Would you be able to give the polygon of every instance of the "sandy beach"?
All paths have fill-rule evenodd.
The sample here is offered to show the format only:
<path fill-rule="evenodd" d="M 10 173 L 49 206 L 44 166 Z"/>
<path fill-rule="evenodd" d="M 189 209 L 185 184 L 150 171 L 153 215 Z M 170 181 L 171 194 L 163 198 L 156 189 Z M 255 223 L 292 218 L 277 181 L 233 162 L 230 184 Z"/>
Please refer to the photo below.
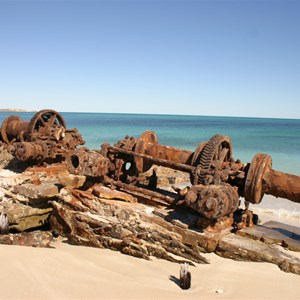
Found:
<path fill-rule="evenodd" d="M 299 299 L 300 291 L 300 276 L 283 272 L 275 265 L 267 263 L 239 262 L 221 258 L 213 254 L 204 254 L 211 264 L 204 265 L 200 264 L 190 268 L 192 275 L 192 287 L 188 290 L 182 290 L 171 278 L 179 276 L 179 265 L 165 261 L 155 259 L 148 261 L 135 258 L 112 251 L 78 246 L 72 246 L 62 242 L 56 242 L 53 249 L 45 249 L 15 246 L 7 246 L 1 245 L 0 250 L 2 260 L 1 265 L 1 299 Z"/>
<path fill-rule="evenodd" d="M 111 250 L 68 245 L 65 240 L 58 240 L 53 243 L 53 248 L 37 248 L 0 245 L 1 261 L 1 299 L 300 299 L 300 276 L 282 271 L 274 264 L 267 263 L 239 262 L 228 259 L 221 258 L 214 254 L 203 254 L 208 260 L 210 264 L 197 264 L 190 268 L 192 275 L 192 287 L 188 290 L 183 290 L 177 285 L 176 280 L 179 276 L 179 264 L 153 258 L 151 261 L 134 258 Z M 295 254 L 300 257 L 299 253 Z"/>

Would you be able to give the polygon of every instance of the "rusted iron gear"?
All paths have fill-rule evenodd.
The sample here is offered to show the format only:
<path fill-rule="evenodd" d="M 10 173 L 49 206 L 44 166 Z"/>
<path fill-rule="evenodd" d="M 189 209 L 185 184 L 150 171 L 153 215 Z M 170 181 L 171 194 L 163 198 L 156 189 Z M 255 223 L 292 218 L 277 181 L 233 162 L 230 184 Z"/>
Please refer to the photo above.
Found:
<path fill-rule="evenodd" d="M 221 163 L 229 161 L 232 159 L 232 143 L 229 137 L 219 134 L 215 134 L 209 141 L 204 144 L 200 144 L 197 149 L 194 153 L 192 160 L 194 166 L 197 166 L 196 172 L 192 175 L 191 181 L 195 184 L 207 184 L 205 176 L 206 176 L 206 171 L 210 170 L 212 165 L 212 161 L 217 161 Z"/>
<path fill-rule="evenodd" d="M 26 131 L 28 126 L 28 122 L 23 121 L 19 116 L 14 116 L 14 115 L 6 118 L 3 122 L 1 126 L 1 135 L 2 139 L 6 144 L 10 144 L 16 140 L 21 141 L 24 139 L 24 135 Z"/>
<path fill-rule="evenodd" d="M 76 150 L 70 151 L 66 157 L 66 162 L 68 171 L 72 174 L 77 175 L 82 175 L 92 177 L 103 177 L 107 175 L 109 171 L 110 163 L 109 159 L 100 154 L 98 151 L 90 151 L 85 148 L 81 148 Z"/>
<path fill-rule="evenodd" d="M 253 158 L 248 171 L 245 182 L 244 194 L 245 200 L 254 204 L 260 203 L 262 199 L 264 194 L 270 194 L 276 197 L 280 197 L 288 199 L 294 202 L 300 203 L 300 177 L 295 175 L 285 173 L 273 170 L 272 167 L 272 161 L 271 157 L 265 154 L 258 153 Z"/>
<path fill-rule="evenodd" d="M 29 122 L 28 127 L 26 134 L 29 140 L 33 140 L 41 135 L 48 136 L 53 136 L 57 141 L 64 137 L 64 129 L 66 128 L 66 124 L 63 117 L 57 112 L 53 110 L 49 109 L 45 109 L 38 112 L 33 116 Z"/>
<path fill-rule="evenodd" d="M 191 164 L 193 166 L 197 166 L 199 163 L 200 156 L 203 150 L 207 143 L 208 142 L 201 142 L 197 147 L 193 154 Z"/>
<path fill-rule="evenodd" d="M 228 184 L 223 184 L 219 185 L 195 185 L 191 186 L 184 199 L 186 206 L 190 207 L 208 219 L 212 220 L 216 220 L 222 217 L 234 212 L 238 208 L 239 202 L 239 196 L 236 189 Z"/>
<path fill-rule="evenodd" d="M 21 161 L 36 160 L 43 160 L 48 157 L 48 148 L 46 143 L 42 141 L 37 141 L 39 142 L 20 142 L 14 143 L 13 150 L 13 154 L 17 159 Z"/>

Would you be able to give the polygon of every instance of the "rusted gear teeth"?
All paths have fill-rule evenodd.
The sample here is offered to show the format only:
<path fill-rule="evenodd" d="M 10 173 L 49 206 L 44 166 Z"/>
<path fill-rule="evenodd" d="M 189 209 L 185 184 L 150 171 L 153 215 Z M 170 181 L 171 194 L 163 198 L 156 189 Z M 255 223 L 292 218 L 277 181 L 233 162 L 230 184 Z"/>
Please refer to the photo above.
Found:
<path fill-rule="evenodd" d="M 217 161 L 221 163 L 231 160 L 232 156 L 232 143 L 229 137 L 219 134 L 214 135 L 209 141 L 204 144 L 200 144 L 194 154 L 192 161 L 193 165 L 197 167 L 197 172 L 194 174 L 192 174 L 192 181 L 196 184 L 206 184 L 206 174 L 211 168 L 213 161 Z"/>

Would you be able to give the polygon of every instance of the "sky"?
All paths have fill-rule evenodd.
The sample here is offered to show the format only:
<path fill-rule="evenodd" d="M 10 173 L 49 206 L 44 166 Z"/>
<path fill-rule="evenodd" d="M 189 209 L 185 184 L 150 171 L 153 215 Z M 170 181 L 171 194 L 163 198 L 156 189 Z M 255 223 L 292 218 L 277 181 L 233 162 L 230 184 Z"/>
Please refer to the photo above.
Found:
<path fill-rule="evenodd" d="M 30 1 L 0 0 L 0 108 L 20 108 L 29 110 L 54 109 L 58 111 L 169 114 L 224 116 L 300 118 L 300 0 L 268 1 L 232 0 L 228 1 L 178 0 L 112 0 L 108 1 L 94 0 L 40 0 Z"/>

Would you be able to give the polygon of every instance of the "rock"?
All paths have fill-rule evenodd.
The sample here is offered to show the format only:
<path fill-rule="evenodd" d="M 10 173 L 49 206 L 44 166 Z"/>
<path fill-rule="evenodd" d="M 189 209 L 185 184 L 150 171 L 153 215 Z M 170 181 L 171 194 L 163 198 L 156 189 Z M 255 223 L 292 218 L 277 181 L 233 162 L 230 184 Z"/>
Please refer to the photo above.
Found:
<path fill-rule="evenodd" d="M 13 158 L 12 154 L 8 151 L 8 147 L 3 142 L 3 145 L 0 141 L 0 169 L 1 169 L 8 166 L 9 164 L 13 159 Z"/>
<path fill-rule="evenodd" d="M 137 199 L 131 195 L 127 193 L 116 190 L 113 190 L 107 187 L 99 185 L 95 185 L 93 188 L 93 194 L 100 198 L 109 199 L 115 199 L 120 200 L 131 203 L 136 203 L 137 201 Z"/>
<path fill-rule="evenodd" d="M 287 252 L 275 245 L 268 244 L 258 241 L 237 235 L 233 234 L 229 234 L 221 239 L 219 242 L 215 252 L 219 255 L 226 258 L 230 258 L 235 260 L 246 261 L 264 262 L 268 262 L 276 264 L 283 270 L 287 272 L 291 272 L 300 275 L 300 259 Z"/>
<path fill-rule="evenodd" d="M 11 245 L 29 246 L 36 247 L 50 247 L 50 243 L 52 242 L 53 238 L 52 234 L 50 232 L 40 231 L 34 231 L 32 232 L 28 232 L 13 234 L 0 235 L 0 244 Z"/>
<path fill-rule="evenodd" d="M 4 169 L 0 169 L 0 187 L 8 190 L 13 187 L 20 184 L 24 184 L 22 183 L 27 182 L 30 180 L 30 177 L 25 175 L 8 170 Z"/>
<path fill-rule="evenodd" d="M 57 177 L 58 179 L 57 184 L 61 184 L 63 186 L 67 188 L 79 188 L 83 186 L 86 180 L 86 176 L 67 174 L 58 174 Z"/>
<path fill-rule="evenodd" d="M 49 216 L 52 211 L 52 208 L 42 209 L 37 208 L 33 208 L 29 206 L 18 203 L 5 203 L 0 205 L 0 211 L 4 212 L 8 216 L 9 226 L 10 230 L 13 230 L 21 232 L 30 229 L 38 228 L 46 224 L 48 221 Z"/>
<path fill-rule="evenodd" d="M 37 166 L 29 168 L 25 173 L 26 175 L 34 176 L 39 178 L 40 182 L 52 183 L 58 186 L 61 186 L 69 188 L 79 188 L 83 186 L 86 180 L 85 176 L 71 174 L 68 172 L 65 164 L 54 164 L 45 167 Z"/>
<path fill-rule="evenodd" d="M 29 184 L 25 184 L 19 185 L 14 187 L 13 191 L 19 194 L 32 199 L 45 199 L 54 197 L 58 195 L 59 191 L 57 186 L 51 183 L 42 183 L 38 185 L 27 183 Z"/>
<path fill-rule="evenodd" d="M 93 195 L 83 191 L 75 195 L 73 191 L 60 196 L 60 203 L 52 201 L 53 211 L 50 218 L 51 229 L 67 237 L 70 243 L 103 248 L 108 248 L 138 257 L 148 259 L 153 256 L 175 262 L 183 262 L 179 257 L 199 263 L 207 263 L 206 259 L 200 255 L 200 250 L 206 247 L 207 243 L 207 238 L 201 234 L 175 225 L 154 214 L 150 214 L 147 206 L 137 203 L 128 203 L 120 201 L 99 199 Z"/>
<path fill-rule="evenodd" d="M 270 221 L 262 225 L 259 225 L 252 227 L 245 228 L 237 232 L 238 235 L 262 241 L 267 244 L 275 244 L 280 245 L 290 250 L 295 251 L 300 251 L 300 229 L 297 227 L 281 223 L 281 222 Z"/>

